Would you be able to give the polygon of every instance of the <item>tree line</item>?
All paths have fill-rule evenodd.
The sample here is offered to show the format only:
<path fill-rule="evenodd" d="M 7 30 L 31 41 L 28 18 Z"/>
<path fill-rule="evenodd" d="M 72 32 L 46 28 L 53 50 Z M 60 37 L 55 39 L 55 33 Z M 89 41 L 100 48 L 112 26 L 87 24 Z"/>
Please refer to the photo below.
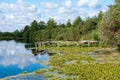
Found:
<path fill-rule="evenodd" d="M 95 16 L 91 18 L 89 17 L 85 18 L 87 19 L 83 19 L 79 16 L 77 17 L 72 21 L 70 21 L 70 19 L 65 23 L 57 23 L 53 18 L 49 18 L 47 22 L 46 23 L 43 21 L 35 21 L 37 20 L 32 21 L 30 25 L 26 25 L 21 31 L 17 30 L 11 33 L 9 32 L 0 32 L 0 37 L 5 37 L 3 36 L 11 37 L 15 39 L 20 39 L 18 38 L 25 39 L 31 39 L 33 41 L 39 41 L 56 40 L 64 40 L 62 41 L 71 40 L 89 40 L 87 39 L 96 40 L 102 40 L 108 42 L 108 43 L 114 45 L 112 44 L 119 45 L 120 43 L 120 0 L 115 0 L 115 4 L 114 5 L 110 5 L 108 11 L 104 12 L 104 14 L 101 10 L 98 15 L 99 16 Z"/>
<path fill-rule="evenodd" d="M 13 37 L 17 39 L 17 38 L 30 39 L 35 39 L 33 40 L 38 41 L 55 40 L 75 40 L 88 39 L 92 39 L 99 40 L 99 37 L 97 32 L 98 28 L 98 24 L 99 22 L 102 18 L 101 19 L 102 15 L 102 11 L 99 15 L 99 17 L 94 16 L 96 17 L 89 18 L 89 17 L 84 20 L 82 20 L 80 16 L 76 17 L 74 21 L 72 23 L 69 19 L 66 23 L 57 23 L 53 18 L 49 18 L 49 19 L 46 23 L 43 21 L 37 22 L 36 20 L 32 21 L 30 25 L 26 25 L 23 30 L 18 31 L 20 30 L 17 30 L 11 33 L 9 32 L 0 33 L 2 35 L 0 35 L 1 37 L 6 36 L 6 37 L 10 36 L 8 37 Z"/>

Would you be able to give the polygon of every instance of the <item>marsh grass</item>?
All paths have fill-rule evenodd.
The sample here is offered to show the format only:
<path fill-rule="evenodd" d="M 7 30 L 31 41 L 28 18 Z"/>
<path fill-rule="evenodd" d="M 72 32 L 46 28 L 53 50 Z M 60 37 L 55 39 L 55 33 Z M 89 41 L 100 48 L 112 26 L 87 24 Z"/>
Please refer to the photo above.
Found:
<path fill-rule="evenodd" d="M 115 50 L 110 48 L 92 47 L 76 47 L 71 46 L 67 47 L 40 47 L 40 49 L 46 50 L 50 52 L 54 52 L 58 53 L 58 52 L 62 54 L 54 54 L 49 61 L 49 65 L 52 66 L 49 68 L 49 72 L 53 72 L 57 71 L 57 77 L 55 72 L 54 75 L 50 76 L 49 80 L 119 80 L 120 78 L 120 56 L 119 52 L 113 51 Z M 60 76 L 63 75 L 65 76 Z"/>
<path fill-rule="evenodd" d="M 48 50 L 49 51 L 56 52 L 54 51 L 60 52 L 64 52 L 61 54 L 56 54 L 52 56 L 49 62 L 49 65 L 52 67 L 48 70 L 51 71 L 57 71 L 59 75 L 60 74 L 63 74 L 70 77 L 61 77 L 59 76 L 58 80 L 119 80 L 120 78 L 120 57 L 119 53 L 114 52 L 109 49 L 97 47 L 83 47 L 85 48 L 77 47 L 42 47 L 42 49 L 44 48 Z M 54 74 L 51 78 L 51 79 L 55 80 L 53 79 L 57 76 L 55 75 Z M 94 54 L 89 55 L 85 53 L 90 53 L 91 52 Z M 94 57 L 90 55 L 94 55 L 95 53 L 97 57 Z M 81 54 L 84 53 L 86 54 Z M 57 80 L 57 78 L 55 79 L 56 80 Z M 72 77 L 73 76 L 75 77 Z"/>
<path fill-rule="evenodd" d="M 45 69 L 41 69 L 43 70 L 36 70 L 34 73 L 38 75 L 41 74 L 45 73 L 46 72 L 48 71 Z"/>
<path fill-rule="evenodd" d="M 74 46 L 70 47 L 50 47 L 42 46 L 44 47 L 39 47 L 39 49 L 43 50 L 47 50 L 47 51 L 55 53 L 59 52 L 66 53 L 75 53 L 86 52 L 90 52 L 101 48 L 99 47 L 72 47 Z"/>
<path fill-rule="evenodd" d="M 26 75 L 29 73 L 26 71 L 25 71 L 21 74 Z"/>

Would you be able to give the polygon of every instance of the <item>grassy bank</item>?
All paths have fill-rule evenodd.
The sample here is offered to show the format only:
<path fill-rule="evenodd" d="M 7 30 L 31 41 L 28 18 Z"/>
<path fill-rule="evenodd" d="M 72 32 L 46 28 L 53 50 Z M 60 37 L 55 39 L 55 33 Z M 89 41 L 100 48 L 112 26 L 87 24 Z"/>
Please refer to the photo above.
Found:
<path fill-rule="evenodd" d="M 48 79 L 55 80 L 119 80 L 120 78 L 120 57 L 119 52 L 115 51 L 115 49 L 111 48 L 107 48 L 91 47 L 82 48 L 76 47 L 41 47 L 41 49 L 45 49 L 52 52 L 56 52 L 59 53 L 52 56 L 49 62 L 50 66 L 51 66 L 48 73 L 50 73 L 52 76 Z"/>

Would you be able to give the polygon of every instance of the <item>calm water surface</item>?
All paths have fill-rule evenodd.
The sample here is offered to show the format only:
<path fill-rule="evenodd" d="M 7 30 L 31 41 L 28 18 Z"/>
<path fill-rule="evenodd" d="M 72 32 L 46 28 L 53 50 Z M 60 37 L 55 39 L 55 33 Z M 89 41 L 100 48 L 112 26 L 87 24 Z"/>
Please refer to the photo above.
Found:
<path fill-rule="evenodd" d="M 48 67 L 39 63 L 39 60 L 49 60 L 49 55 L 47 54 L 35 56 L 32 54 L 32 50 L 26 49 L 25 47 L 25 43 L 18 43 L 13 40 L 9 41 L 0 41 L 0 78 L 6 77 L 9 76 L 16 75 L 25 71 L 30 72 L 34 71 L 38 69 L 46 68 Z"/>

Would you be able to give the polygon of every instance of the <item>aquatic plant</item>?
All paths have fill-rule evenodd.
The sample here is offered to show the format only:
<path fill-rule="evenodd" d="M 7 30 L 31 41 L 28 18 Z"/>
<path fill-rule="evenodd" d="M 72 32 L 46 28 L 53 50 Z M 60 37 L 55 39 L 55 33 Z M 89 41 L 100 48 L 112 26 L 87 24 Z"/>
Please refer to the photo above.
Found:
<path fill-rule="evenodd" d="M 120 61 L 119 57 L 120 59 L 119 53 L 113 52 L 113 50 L 104 48 L 96 47 L 41 47 L 41 49 L 45 49 L 51 52 L 54 52 L 58 54 L 54 54 L 49 61 L 50 68 L 49 69 L 50 72 L 56 72 L 57 70 L 57 77 L 55 74 L 50 77 L 51 80 L 119 80 L 120 78 Z M 60 75 L 64 75 L 65 76 L 60 76 Z M 59 73 L 59 77 L 58 75 Z"/>
<path fill-rule="evenodd" d="M 61 48 L 63 47 L 59 48 L 58 49 L 65 53 L 60 55 L 58 54 L 53 55 L 50 60 L 49 63 L 52 67 L 51 66 L 51 71 L 56 71 L 57 69 L 58 74 L 63 74 L 70 77 L 66 78 L 68 77 L 63 77 L 59 79 L 62 80 L 119 80 L 120 78 L 120 63 L 118 62 L 116 63 L 115 61 L 108 61 L 111 59 L 111 55 L 114 59 L 113 60 L 117 60 L 118 60 L 119 56 L 118 58 L 114 56 L 118 56 L 115 54 L 110 53 L 110 54 L 106 52 L 105 53 L 100 55 L 99 57 L 99 54 L 97 58 L 103 57 L 103 60 L 100 62 L 96 62 L 96 58 L 89 56 L 85 54 L 81 54 L 80 52 L 87 52 L 92 51 L 98 48 L 72 48 L 74 47 L 68 48 Z M 109 59 L 106 59 L 105 55 L 107 55 L 107 58 Z M 53 47 L 52 49 L 54 49 Z M 56 47 L 55 49 L 57 49 Z M 68 50 L 70 51 L 67 51 Z M 104 61 L 105 60 L 107 61 Z M 75 77 L 72 77 L 73 76 Z"/>
<path fill-rule="evenodd" d="M 25 74 L 24 75 L 29 73 L 26 71 L 25 71 L 21 74 Z"/>
<path fill-rule="evenodd" d="M 47 70 L 45 69 L 41 69 L 43 70 L 37 70 L 33 73 L 37 74 L 41 74 L 47 72 Z"/>

